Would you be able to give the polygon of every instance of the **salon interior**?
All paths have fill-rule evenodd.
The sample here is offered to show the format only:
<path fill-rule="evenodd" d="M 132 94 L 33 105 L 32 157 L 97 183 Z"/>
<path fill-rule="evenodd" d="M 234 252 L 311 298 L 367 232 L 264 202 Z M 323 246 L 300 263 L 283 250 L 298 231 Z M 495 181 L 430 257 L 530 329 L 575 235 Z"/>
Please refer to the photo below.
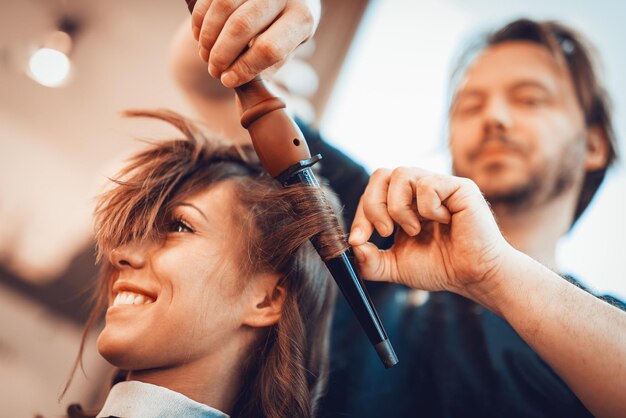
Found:
<path fill-rule="evenodd" d="M 95 331 L 88 336 L 80 369 L 64 398 L 58 399 L 77 355 L 97 274 L 92 227 L 95 197 L 130 154 L 140 148 L 142 140 L 167 138 L 174 133 L 168 126 L 123 118 L 120 112 L 129 108 L 166 108 L 197 118 L 173 78 L 169 61 L 172 36 L 189 14 L 183 1 L 162 0 L 106 1 L 84 0 L 0 0 L 0 417 L 61 416 L 70 401 L 89 405 L 101 402 L 112 369 L 95 351 Z M 301 46 L 274 77 L 290 109 L 303 120 L 316 127 L 340 149 L 362 163 L 370 172 L 378 167 L 415 166 L 449 173 L 450 167 L 445 138 L 448 81 L 452 63 L 468 35 L 520 16 L 561 20 L 578 28 L 594 42 L 602 58 L 604 78 L 613 100 L 615 125 L 622 150 L 626 149 L 626 55 L 623 50 L 625 5 L 613 0 L 591 2 L 462 0 L 323 0 L 320 25 L 314 38 Z M 589 210 L 560 244 L 557 256 L 561 268 L 585 280 L 585 286 L 626 299 L 626 216 L 626 169 L 620 164 L 613 169 Z"/>

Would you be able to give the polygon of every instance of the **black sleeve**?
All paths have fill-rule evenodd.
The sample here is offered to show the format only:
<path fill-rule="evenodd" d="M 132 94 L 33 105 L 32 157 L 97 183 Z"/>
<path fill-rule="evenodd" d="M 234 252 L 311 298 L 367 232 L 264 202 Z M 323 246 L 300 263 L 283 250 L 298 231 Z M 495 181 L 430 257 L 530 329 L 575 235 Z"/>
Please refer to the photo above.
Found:
<path fill-rule="evenodd" d="M 584 285 L 582 283 L 579 279 L 570 274 L 562 274 L 561 277 L 562 277 L 579 288 L 593 295 L 607 303 L 621 310 L 626 312 L 626 303 L 618 298 L 614 296 L 606 294 L 602 295 L 595 292 Z"/>

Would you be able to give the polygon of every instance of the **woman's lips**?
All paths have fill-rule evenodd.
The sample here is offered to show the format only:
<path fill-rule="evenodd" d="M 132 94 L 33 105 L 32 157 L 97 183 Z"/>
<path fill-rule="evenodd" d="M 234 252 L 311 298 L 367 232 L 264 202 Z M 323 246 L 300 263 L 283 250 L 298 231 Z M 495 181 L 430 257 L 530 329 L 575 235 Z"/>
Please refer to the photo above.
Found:
<path fill-rule="evenodd" d="M 121 279 L 116 281 L 113 285 L 112 289 L 112 293 L 110 301 L 110 307 L 126 305 L 144 305 L 154 303 L 157 298 L 157 293 L 156 289 L 150 289 L 146 287 L 141 287 L 130 281 Z"/>

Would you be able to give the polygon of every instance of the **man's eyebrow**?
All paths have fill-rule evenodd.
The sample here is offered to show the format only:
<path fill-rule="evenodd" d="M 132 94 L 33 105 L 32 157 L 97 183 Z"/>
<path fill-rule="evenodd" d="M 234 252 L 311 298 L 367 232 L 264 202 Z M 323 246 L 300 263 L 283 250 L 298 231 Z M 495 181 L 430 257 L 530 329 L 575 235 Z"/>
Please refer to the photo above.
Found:
<path fill-rule="evenodd" d="M 546 92 L 551 93 L 553 92 L 551 88 L 543 83 L 533 80 L 524 80 L 515 83 L 509 87 L 509 91 L 512 91 L 530 87 L 531 88 L 538 88 Z"/>
<path fill-rule="evenodd" d="M 191 203 L 187 202 L 182 202 L 175 205 L 176 206 L 183 206 L 190 207 L 194 209 L 208 222 L 209 222 L 209 219 L 207 217 L 198 207 Z"/>
<path fill-rule="evenodd" d="M 461 90 L 456 93 L 454 100 L 458 100 L 459 98 L 476 97 L 480 97 L 484 96 L 484 92 L 482 90 L 473 88 L 471 89 Z"/>

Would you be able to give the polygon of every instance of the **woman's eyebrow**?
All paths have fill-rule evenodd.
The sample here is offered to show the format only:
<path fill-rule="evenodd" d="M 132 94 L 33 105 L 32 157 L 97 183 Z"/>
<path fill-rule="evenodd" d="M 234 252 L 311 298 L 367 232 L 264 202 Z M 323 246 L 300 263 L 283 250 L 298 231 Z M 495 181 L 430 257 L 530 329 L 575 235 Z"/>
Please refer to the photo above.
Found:
<path fill-rule="evenodd" d="M 183 206 L 190 207 L 194 209 L 208 222 L 209 222 L 209 219 L 208 218 L 198 207 L 191 203 L 186 202 L 182 202 L 180 203 L 179 203 L 175 206 Z"/>

